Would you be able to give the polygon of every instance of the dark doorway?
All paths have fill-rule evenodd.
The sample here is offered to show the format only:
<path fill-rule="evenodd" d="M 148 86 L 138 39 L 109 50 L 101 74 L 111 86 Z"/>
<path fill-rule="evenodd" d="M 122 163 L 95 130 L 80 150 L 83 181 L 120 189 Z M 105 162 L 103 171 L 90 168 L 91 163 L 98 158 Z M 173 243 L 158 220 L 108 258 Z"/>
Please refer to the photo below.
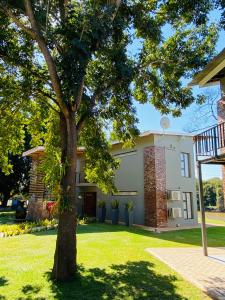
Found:
<path fill-rule="evenodd" d="M 83 212 L 85 216 L 94 217 L 96 217 L 96 192 L 85 192 L 84 195 L 84 203 Z"/>

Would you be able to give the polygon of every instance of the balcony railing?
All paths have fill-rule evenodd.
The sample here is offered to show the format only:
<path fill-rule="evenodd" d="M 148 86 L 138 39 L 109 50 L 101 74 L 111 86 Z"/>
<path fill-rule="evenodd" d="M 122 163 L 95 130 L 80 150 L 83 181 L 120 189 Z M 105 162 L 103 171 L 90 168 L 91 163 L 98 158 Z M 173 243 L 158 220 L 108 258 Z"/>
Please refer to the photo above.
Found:
<path fill-rule="evenodd" d="M 212 127 L 205 131 L 199 134 L 194 137 L 195 145 L 195 149 L 197 158 L 197 160 L 199 156 L 216 157 L 218 157 L 218 155 L 225 154 L 225 123 L 221 123 L 217 125 Z"/>

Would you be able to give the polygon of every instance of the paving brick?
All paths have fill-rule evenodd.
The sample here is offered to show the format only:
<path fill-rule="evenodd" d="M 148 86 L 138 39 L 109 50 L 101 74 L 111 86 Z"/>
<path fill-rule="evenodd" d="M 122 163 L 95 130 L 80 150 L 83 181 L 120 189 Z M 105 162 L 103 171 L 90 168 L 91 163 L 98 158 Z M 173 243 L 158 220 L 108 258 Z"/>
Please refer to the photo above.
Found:
<path fill-rule="evenodd" d="M 209 255 L 208 257 L 204 256 L 201 248 L 195 248 L 151 248 L 145 249 L 150 253 L 169 266 L 183 277 L 201 289 L 211 297 L 212 299 L 225 300 L 225 248 L 208 248 Z"/>

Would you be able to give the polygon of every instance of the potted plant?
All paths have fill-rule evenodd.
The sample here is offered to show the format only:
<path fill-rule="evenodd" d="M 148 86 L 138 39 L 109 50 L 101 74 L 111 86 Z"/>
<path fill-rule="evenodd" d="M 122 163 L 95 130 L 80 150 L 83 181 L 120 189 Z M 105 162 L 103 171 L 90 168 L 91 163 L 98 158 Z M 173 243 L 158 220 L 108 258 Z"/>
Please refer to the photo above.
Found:
<path fill-rule="evenodd" d="M 124 218 L 126 227 L 127 226 L 132 226 L 133 224 L 133 211 L 134 207 L 133 202 L 130 201 L 126 203 L 125 206 L 125 211 L 124 211 L 125 213 Z"/>
<path fill-rule="evenodd" d="M 118 224 L 119 216 L 119 202 L 118 200 L 114 200 L 111 202 L 112 214 L 112 224 L 114 225 Z"/>
<path fill-rule="evenodd" d="M 105 222 L 106 214 L 106 202 L 104 200 L 100 200 L 98 201 L 99 215 L 99 221 L 100 223 L 104 223 Z"/>

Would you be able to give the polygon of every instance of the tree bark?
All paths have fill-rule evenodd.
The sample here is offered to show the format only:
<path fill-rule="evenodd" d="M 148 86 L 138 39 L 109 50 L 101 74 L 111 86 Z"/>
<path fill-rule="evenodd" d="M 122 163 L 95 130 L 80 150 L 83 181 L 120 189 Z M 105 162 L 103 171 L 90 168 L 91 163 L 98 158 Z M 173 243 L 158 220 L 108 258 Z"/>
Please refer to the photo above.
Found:
<path fill-rule="evenodd" d="M 8 201 L 10 197 L 10 191 L 8 190 L 3 193 L 2 207 L 7 207 Z"/>
<path fill-rule="evenodd" d="M 61 112 L 60 119 L 61 140 L 62 154 L 61 160 L 63 165 L 65 165 L 65 171 L 61 181 L 61 195 L 60 204 L 59 221 L 58 230 L 54 260 L 54 264 L 52 274 L 54 279 L 61 281 L 66 281 L 71 279 L 75 276 L 76 268 L 76 196 L 75 192 L 76 184 L 75 175 L 76 171 L 77 149 L 77 140 L 76 127 L 74 114 L 72 111 L 67 119 Z"/>

